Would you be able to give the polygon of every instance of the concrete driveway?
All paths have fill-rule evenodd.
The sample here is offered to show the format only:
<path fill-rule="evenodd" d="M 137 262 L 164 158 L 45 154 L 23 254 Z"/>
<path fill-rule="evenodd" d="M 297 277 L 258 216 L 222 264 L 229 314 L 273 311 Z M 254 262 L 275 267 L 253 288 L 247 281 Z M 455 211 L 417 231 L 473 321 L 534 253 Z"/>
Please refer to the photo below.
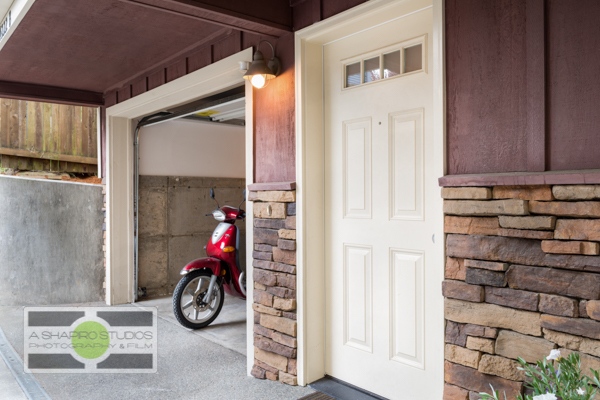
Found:
<path fill-rule="evenodd" d="M 34 374 L 43 388 L 53 400 L 108 399 L 211 399 L 215 398 L 249 400 L 257 399 L 266 400 L 298 399 L 315 391 L 306 387 L 293 387 L 276 382 L 255 379 L 246 375 L 245 339 L 245 303 L 229 297 L 220 316 L 209 330 L 192 332 L 176 323 L 170 310 L 170 298 L 145 301 L 143 306 L 155 306 L 159 308 L 158 329 L 158 374 Z M 23 307 L 0 307 L 0 325 L 11 345 L 22 359 L 23 355 Z M 0 365 L 0 387 L 15 389 L 14 383 L 6 380 L 6 370 Z M 81 306 L 101 306 L 105 304 L 81 304 Z"/>

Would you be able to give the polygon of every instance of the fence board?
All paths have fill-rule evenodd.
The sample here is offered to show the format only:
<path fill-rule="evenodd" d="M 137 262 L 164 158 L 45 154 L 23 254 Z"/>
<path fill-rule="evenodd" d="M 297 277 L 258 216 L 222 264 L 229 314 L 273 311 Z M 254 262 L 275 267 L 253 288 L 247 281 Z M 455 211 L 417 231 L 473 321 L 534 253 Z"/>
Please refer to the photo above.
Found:
<path fill-rule="evenodd" d="M 77 149 L 82 149 L 79 155 L 83 155 L 88 156 L 88 144 L 89 146 L 88 136 L 90 127 L 89 126 L 89 108 L 86 108 L 82 110 L 83 112 L 83 128 L 81 132 L 82 134 L 77 136 Z"/>
<path fill-rule="evenodd" d="M 44 170 L 62 170 L 70 172 L 95 172 L 97 168 L 97 112 L 95 108 L 6 99 L 0 99 L 0 163 L 3 168 L 10 168 Z"/>
<path fill-rule="evenodd" d="M 9 147 L 9 124 L 10 104 L 10 100 L 6 99 L 0 99 L 0 147 Z"/>

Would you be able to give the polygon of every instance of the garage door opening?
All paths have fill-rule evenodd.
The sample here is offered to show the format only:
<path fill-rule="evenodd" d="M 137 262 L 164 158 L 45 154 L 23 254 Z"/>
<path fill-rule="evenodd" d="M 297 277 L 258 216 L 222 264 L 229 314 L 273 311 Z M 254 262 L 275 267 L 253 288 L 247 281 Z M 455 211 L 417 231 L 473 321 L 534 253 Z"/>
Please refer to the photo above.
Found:
<path fill-rule="evenodd" d="M 207 256 L 206 248 L 218 223 L 211 214 L 218 206 L 210 196 L 211 188 L 219 204 L 237 208 L 243 200 L 246 185 L 245 136 L 245 88 L 242 86 L 168 110 L 157 113 L 140 124 L 138 132 L 139 156 L 137 188 L 134 192 L 134 217 L 137 217 L 136 251 L 134 255 L 137 264 L 134 277 L 137 299 L 140 304 L 158 306 L 164 317 L 177 323 L 172 308 L 172 297 L 176 286 L 182 278 L 179 271 L 190 262 Z M 246 354 L 246 302 L 242 299 L 225 294 L 223 307 L 217 318 L 207 327 L 195 332 L 235 351 Z M 244 220 L 236 220 L 240 235 L 235 249 L 239 267 L 244 272 L 246 268 L 246 225 Z M 184 310 L 190 320 L 194 320 L 194 307 Z M 139 206 L 135 207 L 135 198 L 139 198 Z"/>

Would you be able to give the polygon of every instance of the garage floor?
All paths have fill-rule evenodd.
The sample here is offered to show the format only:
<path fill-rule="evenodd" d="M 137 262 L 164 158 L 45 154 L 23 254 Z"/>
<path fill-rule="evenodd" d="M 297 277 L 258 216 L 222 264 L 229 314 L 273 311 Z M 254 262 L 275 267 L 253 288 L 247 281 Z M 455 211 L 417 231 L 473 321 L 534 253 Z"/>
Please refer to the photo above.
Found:
<path fill-rule="evenodd" d="M 173 319 L 170 297 L 140 302 L 140 306 L 157 306 L 159 311 L 158 328 L 158 374 L 36 374 L 35 377 L 53 400 L 106 399 L 129 399 L 133 398 L 154 399 L 210 399 L 215 398 L 251 400 L 255 399 L 294 400 L 315 392 L 311 388 L 293 387 L 275 382 L 255 379 L 246 375 L 245 302 L 232 298 L 227 298 L 222 313 L 209 329 L 192 331 L 182 327 Z M 0 307 L 0 326 L 10 343 L 19 355 L 23 358 L 23 307 Z M 0 382 L 15 389 L 6 376 L 7 370 L 0 367 Z M 96 303 L 79 305 L 98 306 L 105 305 Z"/>

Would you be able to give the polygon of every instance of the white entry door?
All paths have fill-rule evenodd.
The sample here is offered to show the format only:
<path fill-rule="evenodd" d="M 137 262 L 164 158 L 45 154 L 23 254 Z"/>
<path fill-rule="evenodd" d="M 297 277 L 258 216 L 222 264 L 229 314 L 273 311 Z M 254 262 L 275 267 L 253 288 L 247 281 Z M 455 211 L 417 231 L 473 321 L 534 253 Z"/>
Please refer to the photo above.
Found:
<path fill-rule="evenodd" d="M 435 245 L 432 235 L 443 214 L 436 174 L 432 167 L 434 158 L 432 119 L 432 1 L 413 0 L 412 10 L 404 16 L 390 16 L 391 21 L 352 35 L 324 46 L 325 194 L 326 374 L 390 399 L 440 400 L 443 381 L 443 321 L 441 289 L 443 258 L 439 256 L 442 237 Z"/>

